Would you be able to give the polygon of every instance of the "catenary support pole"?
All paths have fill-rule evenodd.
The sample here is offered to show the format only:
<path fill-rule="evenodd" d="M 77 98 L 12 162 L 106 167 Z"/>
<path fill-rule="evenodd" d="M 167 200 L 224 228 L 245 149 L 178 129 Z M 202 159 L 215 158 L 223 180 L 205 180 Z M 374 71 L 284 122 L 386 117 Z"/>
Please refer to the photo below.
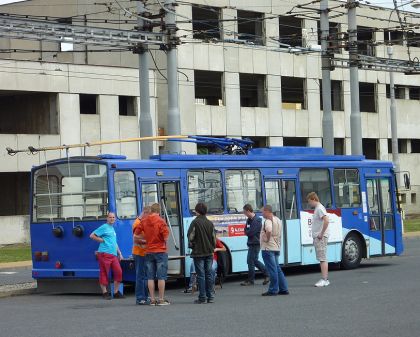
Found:
<path fill-rule="evenodd" d="M 354 155 L 362 155 L 363 151 L 362 146 L 362 140 L 361 117 L 359 95 L 358 63 L 357 27 L 356 14 L 356 9 L 358 5 L 358 2 L 354 0 L 348 0 L 347 4 L 348 12 L 348 24 L 349 46 L 350 69 L 351 113 L 350 117 L 351 137 L 351 153 Z"/>
<path fill-rule="evenodd" d="M 174 0 L 165 0 L 165 21 L 168 38 L 167 65 L 168 95 L 168 108 L 167 123 L 168 135 L 175 135 L 180 133 L 181 129 L 179 104 L 178 79 L 177 51 L 176 46 L 176 15 L 175 11 Z M 168 149 L 170 153 L 181 153 L 181 146 L 179 142 L 168 143 Z"/>
<path fill-rule="evenodd" d="M 325 153 L 330 155 L 334 154 L 334 130 L 332 109 L 331 100 L 331 75 L 330 77 L 331 66 L 330 57 L 328 49 L 329 40 L 329 17 L 328 0 L 321 0 L 320 5 L 320 17 L 321 39 L 322 74 L 322 87 L 323 109 L 322 127 L 323 133 L 323 146 Z"/>
<path fill-rule="evenodd" d="M 154 135 L 153 125 L 151 116 L 150 105 L 149 78 L 149 70 L 148 47 L 142 44 L 139 48 L 139 74 L 140 96 L 140 106 L 139 119 L 140 137 L 149 137 Z M 140 142 L 141 159 L 147 159 L 154 154 L 153 150 L 154 146 L 154 142 Z M 141 17 L 146 13 L 144 1 L 140 0 L 137 5 L 137 11 L 139 15 L 138 22 L 138 29 L 144 31 L 146 23 Z"/>

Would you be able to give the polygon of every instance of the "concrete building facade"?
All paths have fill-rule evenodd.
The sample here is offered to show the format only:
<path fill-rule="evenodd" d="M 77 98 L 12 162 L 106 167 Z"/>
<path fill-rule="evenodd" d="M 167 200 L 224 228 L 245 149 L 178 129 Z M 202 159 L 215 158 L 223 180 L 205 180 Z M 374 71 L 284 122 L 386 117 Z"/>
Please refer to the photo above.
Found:
<path fill-rule="evenodd" d="M 207 1 L 181 1 L 177 6 L 179 34 L 182 44 L 178 47 L 179 93 L 182 134 L 191 135 L 249 137 L 259 146 L 322 146 L 321 60 L 319 53 L 299 54 L 279 52 L 279 44 L 300 47 L 319 45 L 316 11 L 312 18 L 287 14 L 299 1 L 287 0 L 233 1 L 223 0 Z M 63 46 L 59 44 L 0 39 L 0 49 L 4 50 L 0 64 L 0 147 L 24 148 L 133 137 L 139 134 L 138 118 L 139 112 L 138 57 L 130 52 L 98 52 L 90 47 L 72 46 L 70 52 L 63 52 Z M 411 172 L 411 191 L 403 191 L 402 201 L 407 213 L 420 213 L 418 194 L 420 190 L 420 119 L 420 76 L 396 74 L 399 149 L 402 170 Z M 66 154 L 56 151 L 45 154 L 8 156 L 3 149 L 1 153 L 0 181 L 5 187 L 1 203 L 0 225 L 3 235 L 0 244 L 21 241 L 28 223 L 29 195 L 29 171 L 32 166 Z M 389 73 L 359 70 L 362 118 L 363 150 L 367 158 L 390 160 Z M 394 45 L 394 58 L 407 59 L 407 46 L 414 57 L 420 51 L 419 32 L 415 29 L 407 44 L 398 34 L 395 14 L 387 10 L 363 6 L 358 11 L 360 53 L 386 58 L 386 44 L 391 41 Z M 60 17 L 77 24 L 109 26 L 112 19 L 114 27 L 133 28 L 135 23 L 126 18 L 118 7 L 100 12 L 94 2 L 72 5 L 62 0 L 55 0 L 56 6 L 51 6 L 51 1 L 35 0 L 36 6 L 25 6 L 25 2 L 1 7 L 3 12 Z M 350 90 L 348 69 L 337 69 L 331 72 L 335 146 L 336 154 L 350 154 Z M 150 88 L 154 133 L 167 129 L 166 56 L 162 51 L 151 50 Z M 139 157 L 139 144 L 122 144 L 87 149 L 86 154 L 109 153 L 124 154 L 131 158 Z M 331 21 L 332 36 L 340 37 L 348 29 L 345 15 L 337 14 Z M 183 144 L 183 150 L 189 153 L 207 151 L 190 144 Z M 347 51 L 338 47 L 337 56 L 348 57 Z M 155 151 L 166 151 L 160 144 L 155 144 Z M 71 150 L 71 155 L 85 154 L 78 150 Z M 408 22 L 418 23 L 418 19 L 408 17 Z"/>

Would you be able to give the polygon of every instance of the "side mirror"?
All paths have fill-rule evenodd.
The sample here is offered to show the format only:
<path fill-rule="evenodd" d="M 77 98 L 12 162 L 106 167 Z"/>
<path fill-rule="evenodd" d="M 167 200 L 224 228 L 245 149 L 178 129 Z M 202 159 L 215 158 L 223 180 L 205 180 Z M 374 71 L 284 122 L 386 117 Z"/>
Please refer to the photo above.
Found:
<path fill-rule="evenodd" d="M 410 177 L 408 173 L 405 173 L 403 176 L 404 181 L 404 185 L 407 190 L 409 190 L 411 185 L 410 182 Z"/>

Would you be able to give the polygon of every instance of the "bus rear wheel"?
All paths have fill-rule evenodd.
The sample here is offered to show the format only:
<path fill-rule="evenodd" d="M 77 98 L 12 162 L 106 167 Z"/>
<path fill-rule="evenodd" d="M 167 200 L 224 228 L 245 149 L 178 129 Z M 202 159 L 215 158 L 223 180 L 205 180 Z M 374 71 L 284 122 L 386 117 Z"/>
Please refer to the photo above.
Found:
<path fill-rule="evenodd" d="M 360 265 L 362 257 L 362 244 L 360 238 L 355 234 L 352 233 L 348 235 L 343 243 L 342 250 L 342 259 L 341 264 L 342 268 L 347 270 L 356 268 Z"/>

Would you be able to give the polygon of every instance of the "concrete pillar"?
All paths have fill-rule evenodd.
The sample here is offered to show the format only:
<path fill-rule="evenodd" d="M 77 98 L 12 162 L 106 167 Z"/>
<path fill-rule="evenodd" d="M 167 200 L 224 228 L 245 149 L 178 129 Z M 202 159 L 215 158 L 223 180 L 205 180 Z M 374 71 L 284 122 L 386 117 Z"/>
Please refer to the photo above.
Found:
<path fill-rule="evenodd" d="M 308 138 L 308 146 L 311 147 L 322 147 L 322 138 L 318 138 L 310 137 L 312 138 Z"/>
<path fill-rule="evenodd" d="M 80 117 L 79 94 L 74 94 L 58 93 L 58 103 L 59 125 L 59 130 L 61 138 L 61 144 L 69 144 L 80 143 L 81 139 L 80 128 Z M 77 156 L 82 154 L 82 150 L 80 148 L 70 149 L 69 154 L 72 156 Z M 62 151 L 62 156 L 66 156 L 66 152 Z"/>
<path fill-rule="evenodd" d="M 119 115 L 119 109 L 118 96 L 104 95 L 99 95 L 97 99 L 98 111 L 100 116 L 101 138 L 102 141 L 119 139 L 120 135 L 119 128 L 120 130 Z M 119 154 L 121 153 L 121 146 L 118 142 L 117 144 L 103 145 L 101 151 L 102 153 Z"/>
<path fill-rule="evenodd" d="M 277 147 L 283 146 L 283 137 L 268 137 L 268 146 L 272 147 L 273 146 L 279 146 Z"/>

